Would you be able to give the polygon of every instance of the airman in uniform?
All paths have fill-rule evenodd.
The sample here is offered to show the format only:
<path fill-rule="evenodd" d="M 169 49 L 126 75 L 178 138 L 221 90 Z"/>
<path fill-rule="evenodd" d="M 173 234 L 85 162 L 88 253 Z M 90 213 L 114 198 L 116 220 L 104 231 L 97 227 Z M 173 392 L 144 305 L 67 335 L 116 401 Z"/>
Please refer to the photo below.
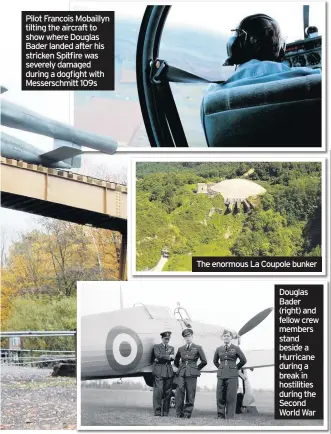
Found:
<path fill-rule="evenodd" d="M 224 330 L 222 337 L 224 344 L 216 349 L 213 360 L 214 364 L 218 369 L 217 376 L 218 377 L 216 394 L 218 418 L 233 418 L 235 413 L 237 397 L 238 375 L 238 371 L 245 365 L 247 361 L 245 356 L 239 347 L 232 344 L 231 341 L 233 337 L 232 333 L 228 330 Z M 239 357 L 239 364 L 236 363 Z"/>
<path fill-rule="evenodd" d="M 193 410 L 196 391 L 197 378 L 201 375 L 200 371 L 207 363 L 206 357 L 201 346 L 192 342 L 193 338 L 193 329 L 186 329 L 181 333 L 187 344 L 178 349 L 174 362 L 174 366 L 178 369 L 176 374 L 177 376 L 176 403 L 176 416 L 181 417 L 190 418 Z M 200 359 L 199 366 L 196 362 Z"/>
<path fill-rule="evenodd" d="M 171 332 L 166 331 L 161 333 L 162 343 L 155 345 L 154 344 L 152 357 L 153 365 L 153 407 L 155 416 L 168 416 L 172 391 L 173 380 L 174 372 L 171 363 L 174 359 L 174 348 L 168 344 L 171 336 Z"/>

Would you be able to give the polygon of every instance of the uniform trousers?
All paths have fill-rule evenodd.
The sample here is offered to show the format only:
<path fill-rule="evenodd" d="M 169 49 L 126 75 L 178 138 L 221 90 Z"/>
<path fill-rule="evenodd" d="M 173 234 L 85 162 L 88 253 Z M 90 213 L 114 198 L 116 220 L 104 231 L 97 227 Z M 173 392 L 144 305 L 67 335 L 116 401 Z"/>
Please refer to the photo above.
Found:
<path fill-rule="evenodd" d="M 233 418 L 235 414 L 237 396 L 237 392 L 238 378 L 230 378 L 224 379 L 218 378 L 217 385 L 216 395 L 217 405 L 217 411 L 221 416 L 229 418 Z"/>
<path fill-rule="evenodd" d="M 197 377 L 187 377 L 184 372 L 184 375 L 177 377 L 177 383 L 178 385 L 176 391 L 176 415 L 179 416 L 184 415 L 184 417 L 191 416 L 193 410 L 196 392 Z"/>
<path fill-rule="evenodd" d="M 167 415 L 169 412 L 170 402 L 172 391 L 173 379 L 172 377 L 168 378 L 158 377 L 154 376 L 153 383 L 153 406 L 155 415 Z"/>

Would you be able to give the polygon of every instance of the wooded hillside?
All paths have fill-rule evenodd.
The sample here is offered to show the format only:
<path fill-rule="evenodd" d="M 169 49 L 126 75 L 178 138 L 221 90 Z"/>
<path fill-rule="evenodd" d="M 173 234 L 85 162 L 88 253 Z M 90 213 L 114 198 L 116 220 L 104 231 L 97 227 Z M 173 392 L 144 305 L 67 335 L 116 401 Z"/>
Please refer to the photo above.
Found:
<path fill-rule="evenodd" d="M 137 270 L 149 270 L 156 266 L 160 258 L 162 248 L 167 247 L 169 251 L 169 259 L 162 271 L 191 271 L 191 255 L 206 256 L 321 256 L 321 163 L 281 162 L 263 162 L 197 163 L 193 162 L 175 163 L 160 163 L 137 163 L 136 176 L 136 232 Z M 267 189 L 264 195 L 251 198 L 255 209 L 245 213 L 225 213 L 224 198 L 220 195 L 195 194 L 197 183 L 216 183 L 226 179 L 241 178 L 251 180 Z M 213 212 L 216 208 L 220 212 Z"/>

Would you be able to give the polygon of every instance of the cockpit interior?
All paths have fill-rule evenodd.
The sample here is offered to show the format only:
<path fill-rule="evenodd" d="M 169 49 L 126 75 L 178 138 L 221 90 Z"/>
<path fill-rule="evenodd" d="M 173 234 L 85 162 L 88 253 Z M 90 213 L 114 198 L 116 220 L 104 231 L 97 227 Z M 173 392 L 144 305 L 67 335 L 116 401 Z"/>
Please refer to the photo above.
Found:
<path fill-rule="evenodd" d="M 136 72 L 139 101 L 148 138 L 152 147 L 191 147 L 190 141 L 187 137 L 172 89 L 174 83 L 190 84 L 195 83 L 214 83 L 219 86 L 215 91 L 204 95 L 201 102 L 200 119 L 207 146 L 213 148 L 242 147 L 291 148 L 296 147 L 313 148 L 322 147 L 322 37 L 314 23 L 310 23 L 309 14 L 310 6 L 303 6 L 302 39 L 291 41 L 287 41 L 283 63 L 291 68 L 303 68 L 317 69 L 316 73 L 296 76 L 259 83 L 227 88 L 222 86 L 224 80 L 215 78 L 211 80 L 172 65 L 168 59 L 159 57 L 159 52 L 163 29 L 172 6 L 147 6 L 140 28 L 136 56 Z"/>

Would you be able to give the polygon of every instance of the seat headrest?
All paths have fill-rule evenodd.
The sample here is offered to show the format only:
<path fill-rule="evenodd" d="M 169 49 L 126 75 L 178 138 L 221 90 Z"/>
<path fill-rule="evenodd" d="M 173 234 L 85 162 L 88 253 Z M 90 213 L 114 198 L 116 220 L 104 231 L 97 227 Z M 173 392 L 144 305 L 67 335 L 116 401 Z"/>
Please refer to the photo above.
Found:
<path fill-rule="evenodd" d="M 203 102 L 205 115 L 214 114 L 212 113 L 240 108 L 253 107 L 259 105 L 263 105 L 301 100 L 321 97 L 321 74 L 307 76 L 256 84 L 222 89 L 216 90 L 206 95 Z"/>
<path fill-rule="evenodd" d="M 211 147 L 234 146 L 301 146 L 321 146 L 321 74 L 305 76 L 228 88 L 215 85 L 213 90 L 206 94 L 201 104 L 201 119 L 207 143 Z"/>

